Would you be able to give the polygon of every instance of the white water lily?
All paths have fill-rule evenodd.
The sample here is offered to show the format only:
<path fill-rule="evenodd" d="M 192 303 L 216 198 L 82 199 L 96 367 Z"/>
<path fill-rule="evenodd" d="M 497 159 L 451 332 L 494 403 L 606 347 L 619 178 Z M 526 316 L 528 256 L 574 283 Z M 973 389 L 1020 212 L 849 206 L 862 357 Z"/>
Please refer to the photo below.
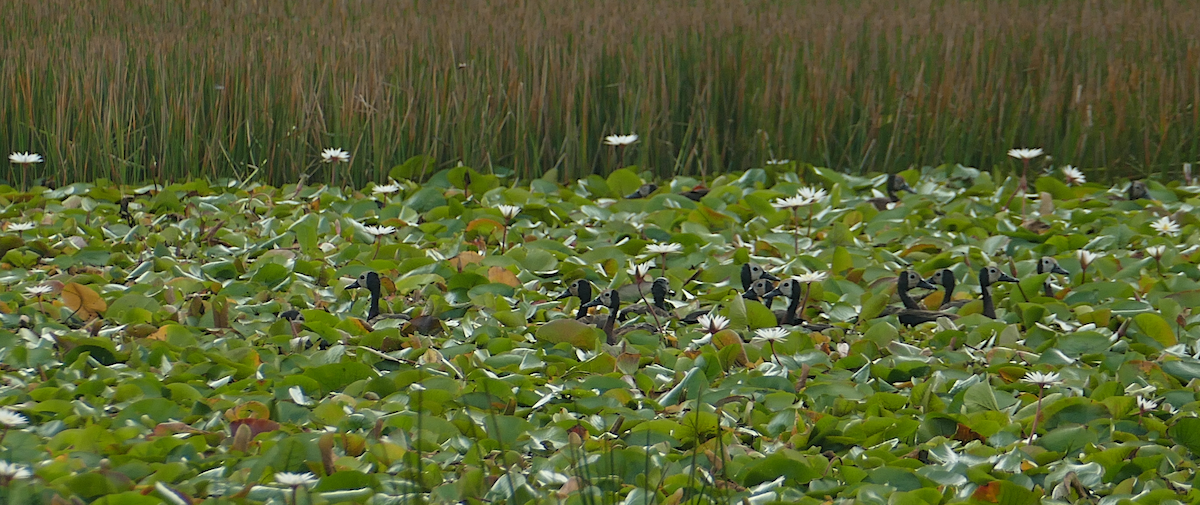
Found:
<path fill-rule="evenodd" d="M 1164 216 L 1151 224 L 1151 228 L 1159 232 L 1160 235 L 1174 236 L 1179 233 L 1180 227 L 1170 216 Z"/>
<path fill-rule="evenodd" d="M 0 408 L 0 425 L 9 428 L 18 428 L 28 424 L 28 419 L 23 415 L 7 408 Z"/>
<path fill-rule="evenodd" d="M 770 328 L 763 328 L 755 331 L 755 338 L 751 341 L 759 341 L 772 342 L 783 341 L 790 335 L 790 331 L 781 327 L 772 327 Z"/>
<path fill-rule="evenodd" d="M 637 134 L 631 134 L 625 135 L 614 134 L 605 137 L 604 142 L 605 144 L 613 146 L 623 146 L 630 145 L 637 142 L 638 138 L 639 138 Z"/>
<path fill-rule="evenodd" d="M 43 157 L 39 154 L 26 152 L 15 152 L 9 155 L 10 162 L 17 164 L 31 164 L 40 163 L 44 161 Z"/>
<path fill-rule="evenodd" d="M 701 315 L 697 318 L 697 322 L 705 333 L 714 334 L 728 327 L 729 319 L 723 316 L 712 313 L 709 314 Z"/>
<path fill-rule="evenodd" d="M 8 230 L 13 231 L 21 232 L 30 230 L 36 227 L 35 223 L 29 222 L 18 222 L 16 223 L 9 223 Z"/>
<path fill-rule="evenodd" d="M 506 219 L 512 219 L 516 217 L 521 211 L 522 207 L 518 206 L 508 205 L 499 205 L 497 208 Z"/>
<path fill-rule="evenodd" d="M 1166 250 L 1166 245 L 1158 245 L 1156 246 L 1147 247 L 1145 251 L 1147 255 L 1151 256 L 1157 260 L 1161 260 L 1162 257 Z"/>
<path fill-rule="evenodd" d="M 824 281 L 827 277 L 826 273 L 822 271 L 816 272 L 806 272 L 799 275 L 795 277 L 798 282 L 805 283 L 811 283 Z"/>
<path fill-rule="evenodd" d="M 1076 256 L 1080 263 L 1082 268 L 1086 269 L 1097 257 L 1097 254 L 1086 250 L 1081 249 L 1077 251 Z"/>
<path fill-rule="evenodd" d="M 293 487 L 309 486 L 317 482 L 316 476 L 309 472 L 300 473 L 286 472 L 278 472 L 274 474 L 274 481 L 279 484 L 284 486 Z"/>
<path fill-rule="evenodd" d="M 847 342 L 842 342 L 836 344 L 835 348 L 837 353 L 843 357 L 848 357 L 850 350 L 850 346 Z"/>
<path fill-rule="evenodd" d="M 795 196 L 777 199 L 770 205 L 776 208 L 796 208 L 816 204 L 826 199 L 827 193 L 823 188 L 807 187 L 800 188 Z"/>
<path fill-rule="evenodd" d="M 631 261 L 629 269 L 627 271 L 635 280 L 640 282 L 654 266 L 653 260 L 642 263 L 636 263 Z"/>
<path fill-rule="evenodd" d="M 682 251 L 683 247 L 681 244 L 675 243 L 660 244 L 657 243 L 653 244 L 648 244 L 645 249 L 647 253 L 654 254 L 665 254 L 676 253 Z"/>
<path fill-rule="evenodd" d="M 1023 382 L 1038 385 L 1043 388 L 1049 387 L 1061 383 L 1060 374 L 1052 372 L 1048 373 L 1036 372 L 1028 372 L 1021 380 Z"/>
<path fill-rule="evenodd" d="M 396 232 L 398 230 L 393 226 L 370 226 L 368 225 L 363 228 L 369 233 L 375 236 L 382 236 L 391 234 Z"/>
<path fill-rule="evenodd" d="M 1138 409 L 1143 412 L 1148 411 L 1152 411 L 1157 409 L 1159 405 L 1158 401 L 1148 398 L 1139 395 L 1136 399 Z"/>
<path fill-rule="evenodd" d="M 340 162 L 345 163 L 350 161 L 350 153 L 339 148 L 330 148 L 328 149 L 324 149 L 321 154 L 323 162 L 327 163 Z"/>
<path fill-rule="evenodd" d="M 1068 165 L 1061 168 L 1064 178 L 1064 182 L 1069 186 L 1086 184 L 1086 178 L 1082 171 L 1070 165 Z"/>
<path fill-rule="evenodd" d="M 46 285 L 35 285 L 24 288 L 27 295 L 34 296 L 39 296 L 47 294 L 53 291 L 53 287 Z"/>
<path fill-rule="evenodd" d="M 819 188 L 806 186 L 800 188 L 797 193 L 797 196 L 801 198 L 805 202 L 804 205 L 819 203 L 826 199 L 827 193 L 823 188 Z"/>
<path fill-rule="evenodd" d="M 9 481 L 14 480 L 21 480 L 29 478 L 33 475 L 28 466 L 4 461 L 0 461 L 0 477 L 1 477 Z"/>
<path fill-rule="evenodd" d="M 772 202 L 771 205 L 776 208 L 796 208 L 804 206 L 804 200 L 798 196 L 793 196 L 791 197 L 779 198 Z"/>
<path fill-rule="evenodd" d="M 377 194 L 390 194 L 398 192 L 401 186 L 397 183 L 391 183 L 386 185 L 377 185 L 372 188 L 372 193 Z"/>
<path fill-rule="evenodd" d="M 1018 148 L 1008 150 L 1008 155 L 1016 159 L 1025 160 L 1029 160 L 1045 154 L 1042 148 L 1035 148 L 1031 149 L 1027 148 Z"/>

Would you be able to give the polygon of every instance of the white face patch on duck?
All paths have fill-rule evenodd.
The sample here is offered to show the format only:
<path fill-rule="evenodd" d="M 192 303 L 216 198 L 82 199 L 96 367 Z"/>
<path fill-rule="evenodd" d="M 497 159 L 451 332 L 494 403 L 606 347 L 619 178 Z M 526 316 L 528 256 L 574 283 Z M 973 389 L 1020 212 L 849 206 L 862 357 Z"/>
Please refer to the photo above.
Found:
<path fill-rule="evenodd" d="M 907 284 L 910 288 L 915 287 L 923 280 L 919 275 L 912 271 L 905 271 L 904 274 L 907 280 Z"/>
<path fill-rule="evenodd" d="M 778 286 L 780 291 L 784 296 L 791 298 L 799 294 L 799 281 L 795 279 L 787 279 Z"/>
<path fill-rule="evenodd" d="M 1070 273 L 1062 268 L 1054 258 L 1047 256 L 1043 256 L 1039 261 L 1038 272 L 1039 274 L 1046 273 L 1054 273 L 1066 275 Z"/>
<path fill-rule="evenodd" d="M 987 273 L 986 280 L 989 285 L 994 283 L 999 282 L 1000 272 L 998 268 L 994 267 L 987 267 L 986 271 Z"/>

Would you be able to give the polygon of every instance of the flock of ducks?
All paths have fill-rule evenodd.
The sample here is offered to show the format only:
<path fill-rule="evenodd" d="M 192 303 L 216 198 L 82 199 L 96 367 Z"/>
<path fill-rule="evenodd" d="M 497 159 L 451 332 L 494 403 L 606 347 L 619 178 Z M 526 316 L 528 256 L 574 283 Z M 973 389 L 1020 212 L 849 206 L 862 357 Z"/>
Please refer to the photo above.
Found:
<path fill-rule="evenodd" d="M 703 307 L 680 313 L 668 301 L 675 294 L 667 278 L 659 277 L 653 280 L 597 293 L 591 281 L 583 279 L 574 280 L 554 301 L 580 299 L 573 318 L 581 322 L 594 325 L 604 332 L 610 345 L 616 345 L 624 335 L 637 330 L 660 332 L 670 324 L 690 325 L 710 323 L 718 307 Z M 959 280 L 951 269 L 939 269 L 926 279 L 913 270 L 902 271 L 896 278 L 896 294 L 901 304 L 887 307 L 878 317 L 894 316 L 904 326 L 913 326 L 936 321 L 941 318 L 956 320 L 959 316 L 954 312 L 972 300 L 953 297 Z M 787 299 L 786 307 L 772 311 L 779 326 L 818 332 L 834 327 L 806 320 L 807 296 L 806 281 L 800 278 L 781 279 L 755 263 L 746 263 L 741 266 L 741 297 L 746 300 L 757 301 L 771 310 L 777 298 Z M 406 314 L 381 314 L 381 284 L 378 272 L 366 271 L 346 289 L 366 289 L 370 295 L 366 320 L 369 325 L 386 318 L 410 319 Z M 978 275 L 982 304 L 981 313 L 988 318 L 996 318 L 995 300 L 991 289 L 995 284 L 1017 282 L 1016 278 L 1003 272 L 996 265 L 980 268 Z M 938 307 L 926 307 L 909 292 L 915 289 L 935 290 L 940 287 L 944 292 Z M 1068 274 L 1053 257 L 1041 257 L 1037 264 L 1037 274 Z M 280 316 L 295 322 L 304 322 L 298 311 L 288 311 Z M 1046 296 L 1055 296 L 1049 277 L 1042 288 Z M 607 309 L 605 313 L 592 313 L 599 308 Z M 639 303 L 626 304 L 631 298 Z"/>
<path fill-rule="evenodd" d="M 618 343 L 623 335 L 636 330 L 663 332 L 669 324 L 684 325 L 709 324 L 719 307 L 694 307 L 682 314 L 669 301 L 675 294 L 668 279 L 660 276 L 647 283 L 639 278 L 635 284 L 598 292 L 587 279 L 573 280 L 555 300 L 580 299 L 573 318 L 603 330 L 610 345 Z M 902 271 L 896 276 L 895 295 L 901 304 L 887 307 L 878 317 L 895 316 L 902 325 L 915 326 L 945 318 L 952 321 L 959 317 L 956 311 L 973 300 L 954 296 L 959 280 L 951 269 L 939 269 L 926 279 L 913 270 Z M 834 326 L 811 321 L 806 315 L 810 279 L 793 278 L 781 279 L 757 264 L 748 263 L 741 266 L 741 298 L 761 303 L 773 312 L 778 325 L 819 332 Z M 991 288 L 1000 283 L 1015 283 L 1017 279 L 994 266 L 984 266 L 978 272 L 981 307 L 978 312 L 989 318 L 996 318 L 995 300 Z M 410 319 L 406 314 L 381 314 L 381 282 L 378 272 L 367 271 L 346 288 L 368 290 L 370 297 L 366 320 L 368 325 L 385 318 Z M 916 193 L 901 176 L 891 174 L 885 182 L 886 196 L 867 200 L 876 207 L 884 210 L 899 200 L 898 192 Z M 909 292 L 915 289 L 935 290 L 939 287 L 944 291 L 936 308 L 925 306 Z M 1069 274 L 1053 257 L 1042 257 L 1037 262 L 1037 274 Z M 1147 187 L 1143 181 L 1134 181 L 1126 190 L 1128 199 L 1147 198 Z M 659 189 L 651 182 L 625 197 L 631 199 L 646 198 Z M 441 331 L 441 323 L 431 316 L 420 316 L 424 320 L 417 330 Z M 706 187 L 699 186 L 682 195 L 697 201 L 709 191 Z M 296 324 L 303 322 L 303 315 L 290 309 L 279 316 Z M 1054 297 L 1054 289 L 1049 276 L 1043 286 L 1042 295 Z M 786 298 L 786 308 L 775 309 L 777 298 Z"/>

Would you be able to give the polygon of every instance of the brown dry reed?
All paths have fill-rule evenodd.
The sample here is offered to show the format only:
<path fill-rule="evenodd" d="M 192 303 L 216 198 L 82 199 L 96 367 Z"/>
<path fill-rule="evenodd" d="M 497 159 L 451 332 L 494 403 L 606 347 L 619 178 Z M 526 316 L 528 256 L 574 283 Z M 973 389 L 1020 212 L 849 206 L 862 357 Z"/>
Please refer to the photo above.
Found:
<path fill-rule="evenodd" d="M 1075 163 L 1098 177 L 1166 174 L 1198 158 L 1200 3 L 1186 0 L 989 0 L 679 1 L 603 2 L 592 0 L 385 1 L 135 0 L 9 0 L 0 22 L 0 152 L 35 150 L 47 158 L 39 170 L 62 182 L 106 178 L 121 182 L 194 177 L 254 177 L 284 184 L 309 171 L 319 181 L 340 169 L 357 184 L 384 180 L 389 169 L 415 154 L 433 155 L 439 169 L 460 162 L 484 171 L 509 170 L 528 178 L 555 169 L 562 180 L 610 171 L 616 162 L 615 151 L 601 143 L 605 134 L 637 132 L 642 138 L 626 159 L 658 175 L 709 174 L 756 167 L 773 158 L 788 158 L 851 172 L 888 171 L 953 162 L 991 169 L 1016 167 L 1004 154 L 1011 147 L 1044 147 L 1057 164 Z M 350 165 L 320 165 L 319 151 L 340 146 L 355 155 Z"/>

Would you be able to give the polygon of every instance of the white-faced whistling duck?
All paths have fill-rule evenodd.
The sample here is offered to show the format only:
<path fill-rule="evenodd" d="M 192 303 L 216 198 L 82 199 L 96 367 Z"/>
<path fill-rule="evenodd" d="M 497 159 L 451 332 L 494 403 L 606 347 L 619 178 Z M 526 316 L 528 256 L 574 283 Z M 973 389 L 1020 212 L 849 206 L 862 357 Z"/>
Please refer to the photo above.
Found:
<path fill-rule="evenodd" d="M 581 319 L 588 315 L 588 307 L 584 305 L 593 298 L 593 289 L 591 283 L 584 279 L 577 279 L 569 285 L 567 290 L 555 300 L 562 300 L 571 297 L 575 297 L 579 298 L 581 304 L 576 315 L 576 319 Z"/>
<path fill-rule="evenodd" d="M 907 326 L 913 326 L 927 322 L 932 322 L 942 317 L 953 320 L 958 318 L 956 314 L 940 311 L 923 309 L 911 296 L 908 292 L 913 288 L 936 289 L 936 286 L 924 279 L 916 273 L 910 270 L 906 270 L 897 277 L 897 293 L 904 307 L 895 312 L 900 323 Z"/>
<path fill-rule="evenodd" d="M 917 193 L 900 175 L 892 174 L 888 178 L 885 188 L 887 195 L 886 197 L 874 198 L 867 200 L 879 210 L 887 210 L 889 204 L 900 201 L 897 191 L 905 191 L 911 193 Z"/>
<path fill-rule="evenodd" d="M 582 305 L 584 309 L 597 306 L 607 307 L 609 311 L 608 317 L 604 318 L 604 320 L 602 328 L 606 336 L 607 344 L 614 345 L 619 341 L 614 330 L 615 326 L 615 322 L 619 313 L 620 297 L 616 290 L 606 290 L 593 300 L 587 302 Z"/>
<path fill-rule="evenodd" d="M 1043 274 L 1047 273 L 1054 274 L 1070 275 L 1068 271 L 1061 267 L 1053 257 L 1044 256 L 1039 259 L 1037 267 L 1037 274 Z M 1053 297 L 1055 296 L 1050 277 L 1047 277 L 1043 284 L 1044 295 L 1048 297 Z"/>
<path fill-rule="evenodd" d="M 998 268 L 994 266 L 982 267 L 979 275 L 983 304 L 983 314 L 987 317 L 994 319 L 996 318 L 994 302 L 989 287 L 999 282 L 1018 282 L 1016 279 L 1004 273 Z"/>
<path fill-rule="evenodd" d="M 379 274 L 373 271 L 366 271 L 360 275 L 356 281 L 346 287 L 346 289 L 367 289 L 370 293 L 370 303 L 367 318 L 367 323 L 372 323 L 377 320 L 382 319 L 409 319 L 409 316 L 402 314 L 380 314 L 381 288 L 381 284 Z"/>
<path fill-rule="evenodd" d="M 655 183 L 647 183 L 639 187 L 635 192 L 625 196 L 626 199 L 641 199 L 649 197 L 652 194 L 659 188 Z"/>
<path fill-rule="evenodd" d="M 675 294 L 670 288 L 669 280 L 663 277 L 658 277 L 652 283 L 650 289 L 651 297 L 654 303 L 648 306 L 644 303 L 640 303 L 623 309 L 619 312 L 619 319 L 623 321 L 628 317 L 635 315 L 645 315 L 653 312 L 658 319 L 670 318 L 674 315 L 666 303 L 667 298 Z"/>

